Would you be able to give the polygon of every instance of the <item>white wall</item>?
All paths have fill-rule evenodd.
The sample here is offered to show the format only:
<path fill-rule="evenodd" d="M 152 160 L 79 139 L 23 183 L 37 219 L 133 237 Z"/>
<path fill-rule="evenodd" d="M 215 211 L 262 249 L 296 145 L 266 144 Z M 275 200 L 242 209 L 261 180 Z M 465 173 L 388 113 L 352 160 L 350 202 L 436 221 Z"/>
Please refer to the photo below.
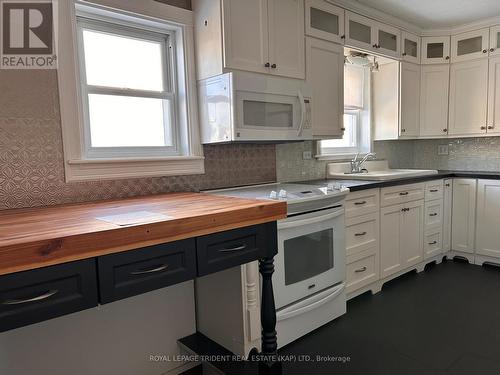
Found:
<path fill-rule="evenodd" d="M 179 353 L 176 340 L 195 332 L 195 310 L 193 281 L 187 282 L 102 306 L 0 334 L 0 374 L 7 375 L 160 375 L 184 364 L 177 362 L 153 362 L 149 360 L 149 355 L 174 355 Z"/>

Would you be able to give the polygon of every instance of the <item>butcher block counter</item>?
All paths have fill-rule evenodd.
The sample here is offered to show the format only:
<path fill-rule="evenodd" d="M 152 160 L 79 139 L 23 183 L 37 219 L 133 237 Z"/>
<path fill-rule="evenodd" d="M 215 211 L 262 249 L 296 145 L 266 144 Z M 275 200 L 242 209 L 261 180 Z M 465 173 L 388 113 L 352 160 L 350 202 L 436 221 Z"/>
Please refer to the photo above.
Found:
<path fill-rule="evenodd" d="M 104 255 L 147 246 L 164 243 L 274 221 L 286 217 L 286 203 L 260 200 L 254 200 L 225 197 L 202 193 L 170 193 L 166 194 L 108 201 L 37 208 L 0 211 L 0 275 Z"/>

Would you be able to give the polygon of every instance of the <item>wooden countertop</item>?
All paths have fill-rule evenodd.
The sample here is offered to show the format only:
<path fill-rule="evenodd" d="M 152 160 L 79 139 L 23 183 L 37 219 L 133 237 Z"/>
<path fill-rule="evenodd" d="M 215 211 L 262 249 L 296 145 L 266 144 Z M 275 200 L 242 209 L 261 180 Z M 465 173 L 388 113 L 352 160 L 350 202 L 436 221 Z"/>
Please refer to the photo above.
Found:
<path fill-rule="evenodd" d="M 37 208 L 0 211 L 0 275 L 113 253 L 247 226 L 278 220 L 286 217 L 286 203 L 263 200 L 244 199 L 200 193 L 170 193 L 158 195 L 98 202 Z M 97 218 L 138 212 L 165 215 L 169 217 L 153 217 L 142 223 L 122 226 Z"/>

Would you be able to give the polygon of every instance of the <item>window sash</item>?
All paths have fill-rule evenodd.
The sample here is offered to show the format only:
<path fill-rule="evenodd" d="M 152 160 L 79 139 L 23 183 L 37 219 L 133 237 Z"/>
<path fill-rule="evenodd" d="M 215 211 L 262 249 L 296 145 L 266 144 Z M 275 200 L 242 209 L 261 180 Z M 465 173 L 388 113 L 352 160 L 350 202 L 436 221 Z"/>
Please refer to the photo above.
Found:
<path fill-rule="evenodd" d="M 140 30 L 132 26 L 115 23 L 111 20 L 97 20 L 79 16 L 77 20 L 77 36 L 82 98 L 84 127 L 83 132 L 84 145 L 82 151 L 86 158 L 121 158 L 152 157 L 179 156 L 179 133 L 177 127 L 177 102 L 175 92 L 175 69 L 173 47 L 174 39 L 170 33 L 163 31 L 161 33 L 147 30 Z M 156 91 L 91 85 L 87 84 L 86 69 L 83 36 L 83 30 L 97 31 L 107 34 L 127 37 L 135 39 L 159 43 L 161 49 L 162 65 L 163 91 Z M 163 120 L 165 139 L 172 139 L 172 145 L 162 146 L 116 147 L 91 147 L 89 94 L 97 94 L 159 99 L 165 100 L 169 105 L 170 117 L 164 113 Z"/>
<path fill-rule="evenodd" d="M 346 109 L 343 114 L 346 114 L 355 116 L 354 133 L 355 131 L 355 142 L 356 146 L 352 147 L 334 147 L 322 146 L 323 142 L 320 142 L 320 156 L 348 156 L 353 155 L 361 151 L 362 145 L 361 117 L 360 111 L 356 110 L 348 110 Z"/>

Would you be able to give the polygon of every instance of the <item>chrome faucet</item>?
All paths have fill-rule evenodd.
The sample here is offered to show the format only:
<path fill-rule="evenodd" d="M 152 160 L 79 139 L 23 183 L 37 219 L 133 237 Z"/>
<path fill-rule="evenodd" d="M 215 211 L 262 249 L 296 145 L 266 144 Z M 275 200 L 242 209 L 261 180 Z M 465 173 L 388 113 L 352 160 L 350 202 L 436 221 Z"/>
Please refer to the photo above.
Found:
<path fill-rule="evenodd" d="M 351 165 L 351 172 L 349 173 L 363 173 L 363 169 L 362 166 L 365 161 L 369 159 L 373 159 L 376 155 L 375 153 L 369 152 L 360 160 L 358 160 L 359 156 L 358 152 L 350 163 Z"/>

